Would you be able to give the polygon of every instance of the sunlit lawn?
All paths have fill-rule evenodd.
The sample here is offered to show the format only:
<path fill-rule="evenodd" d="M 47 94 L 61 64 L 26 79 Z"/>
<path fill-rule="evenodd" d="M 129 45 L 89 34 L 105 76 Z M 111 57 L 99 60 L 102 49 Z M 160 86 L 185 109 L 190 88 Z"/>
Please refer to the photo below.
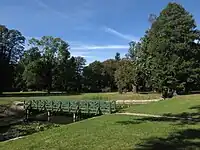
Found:
<path fill-rule="evenodd" d="M 190 147 L 197 148 L 200 141 L 199 132 L 200 124 L 198 123 L 192 125 L 186 124 L 179 125 L 180 121 L 149 121 L 144 118 L 131 116 L 113 115 L 106 115 L 94 119 L 90 119 L 56 128 L 41 132 L 13 141 L 0 143 L 0 149 L 5 150 L 21 150 L 19 149 L 28 150 L 54 150 L 88 150 L 111 149 L 116 150 L 127 149 L 125 150 L 132 149 L 174 149 L 178 147 L 186 149 Z"/>
<path fill-rule="evenodd" d="M 132 149 L 139 150 L 158 150 L 162 149 L 165 150 L 172 149 L 198 150 L 200 146 L 200 108 L 200 100 L 199 102 L 200 95 L 188 95 L 186 96 L 178 96 L 172 99 L 143 105 L 136 105 L 126 109 L 126 111 L 133 112 L 137 112 L 155 114 L 162 114 L 171 113 L 172 116 L 180 116 L 184 112 L 190 115 L 191 119 L 181 118 L 172 119 L 164 118 L 139 117 L 123 115 L 106 115 L 70 124 L 30 135 L 18 140 L 5 142 L 0 142 L 0 149 L 5 150 L 5 149 L 12 150 L 52 150 L 80 150 L 78 149 L 86 150 L 90 150 L 108 149 L 119 150 L 123 149 L 128 150 Z"/>
<path fill-rule="evenodd" d="M 123 110 L 125 112 L 145 113 L 152 114 L 161 114 L 159 115 L 171 113 L 173 114 L 178 113 L 182 113 L 193 112 L 195 111 L 194 107 L 199 107 L 200 110 L 200 94 L 193 94 L 195 95 L 191 95 L 177 96 L 171 99 L 167 99 L 162 101 L 150 103 L 145 105 L 135 105 L 130 107 Z"/>

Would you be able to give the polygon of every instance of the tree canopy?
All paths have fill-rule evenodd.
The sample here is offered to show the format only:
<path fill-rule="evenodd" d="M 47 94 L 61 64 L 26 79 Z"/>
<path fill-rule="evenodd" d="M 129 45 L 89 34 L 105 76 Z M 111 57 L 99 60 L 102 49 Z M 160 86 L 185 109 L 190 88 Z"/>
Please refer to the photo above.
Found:
<path fill-rule="evenodd" d="M 188 13 L 181 5 L 174 3 L 169 3 L 166 8 L 163 9 L 158 17 L 156 18 L 146 36 L 146 40 L 145 42 L 147 58 L 146 57 L 147 68 L 151 73 L 152 86 L 160 90 L 167 88 L 171 90 L 179 89 L 187 91 L 190 90 L 192 84 L 198 83 L 199 78 L 198 73 L 199 69 L 199 62 L 200 58 L 198 57 L 200 53 L 199 45 L 194 41 L 199 40 L 200 35 L 198 30 L 196 28 L 195 22 L 191 14 Z"/>
<path fill-rule="evenodd" d="M 2 82 L 1 81 L 0 88 L 0 93 L 4 90 L 8 89 L 11 85 L 13 80 L 12 75 L 13 77 L 13 69 L 20 58 L 24 51 L 25 36 L 24 38 L 21 33 L 17 30 L 11 30 L 7 28 L 3 25 L 0 25 L 0 78 Z"/>

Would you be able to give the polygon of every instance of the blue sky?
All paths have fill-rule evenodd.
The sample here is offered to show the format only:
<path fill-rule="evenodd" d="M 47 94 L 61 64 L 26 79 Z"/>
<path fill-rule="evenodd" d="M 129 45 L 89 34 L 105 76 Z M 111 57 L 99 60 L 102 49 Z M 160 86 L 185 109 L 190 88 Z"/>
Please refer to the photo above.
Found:
<path fill-rule="evenodd" d="M 27 37 L 40 37 L 46 35 L 50 35 L 55 37 L 59 37 L 67 41 L 70 45 L 70 51 L 72 55 L 85 57 L 88 63 L 97 60 L 102 61 L 109 58 L 114 58 L 116 52 L 120 52 L 122 56 L 128 51 L 128 43 L 132 40 L 138 41 L 145 33 L 146 29 L 150 27 L 150 23 L 148 21 L 148 17 L 150 13 L 158 14 L 167 4 L 170 0 L 1 0 L 0 13 L 1 24 L 5 25 L 9 28 L 17 29 L 22 32 L 23 35 Z M 193 14 L 199 28 L 200 20 L 200 0 L 195 0 L 191 1 L 187 0 L 172 0 L 183 5 L 189 12 Z"/>

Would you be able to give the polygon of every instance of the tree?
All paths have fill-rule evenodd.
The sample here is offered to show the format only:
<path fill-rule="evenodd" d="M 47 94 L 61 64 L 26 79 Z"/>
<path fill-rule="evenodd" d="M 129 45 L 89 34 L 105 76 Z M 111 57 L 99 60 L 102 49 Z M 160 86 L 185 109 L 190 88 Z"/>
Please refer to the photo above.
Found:
<path fill-rule="evenodd" d="M 129 43 L 129 47 L 130 46 L 127 54 L 125 55 L 127 59 L 130 59 L 135 60 L 135 50 L 136 42 L 133 41 Z"/>
<path fill-rule="evenodd" d="M 118 51 L 115 56 L 115 60 L 118 61 L 122 58 L 120 58 L 120 53 Z"/>
<path fill-rule="evenodd" d="M 38 59 L 36 60 L 31 62 L 26 66 L 24 71 L 23 74 L 23 80 L 24 80 L 26 85 L 28 89 L 37 90 L 43 90 L 46 84 L 44 78 L 45 74 L 43 73 L 45 73 L 44 69 L 45 71 L 45 66 L 44 62 L 40 59 Z"/>
<path fill-rule="evenodd" d="M 33 61 L 37 60 L 41 58 L 41 54 L 39 48 L 37 47 L 33 47 L 29 49 L 24 52 L 21 59 L 20 59 L 19 63 L 21 63 L 25 66 L 32 62 Z"/>
<path fill-rule="evenodd" d="M 69 45 L 66 42 L 59 38 L 54 38 L 50 36 L 43 36 L 40 40 L 38 39 L 34 39 L 34 38 L 29 41 L 29 44 L 33 46 L 31 47 L 37 47 L 41 52 L 42 56 L 42 60 L 45 66 L 44 72 L 43 75 L 44 75 L 45 87 L 49 93 L 52 88 L 53 78 L 55 71 L 56 65 L 56 61 L 60 61 L 60 65 L 61 64 L 59 67 L 64 65 L 66 62 L 66 61 L 70 56 L 70 54 L 68 50 L 69 49 Z M 66 74 L 66 69 L 65 67 L 64 70 L 62 70 L 63 69 L 62 67 L 61 70 L 61 71 L 63 71 L 60 75 L 60 79 L 58 80 L 62 80 L 64 82 L 64 76 L 62 75 Z M 63 86 L 65 86 L 64 83 L 62 85 Z"/>
<path fill-rule="evenodd" d="M 84 85 L 85 90 L 92 92 L 101 92 L 102 90 L 105 86 L 105 79 L 104 81 L 105 77 L 103 71 L 103 67 L 102 63 L 98 61 L 94 61 L 94 62 L 90 64 L 83 69 Z"/>
<path fill-rule="evenodd" d="M 67 43 L 63 43 L 63 45 L 58 51 L 58 56 L 54 58 L 54 62 L 55 61 L 52 67 L 53 67 L 52 72 L 53 72 L 52 81 L 52 85 L 54 89 L 58 90 L 65 91 L 69 90 L 68 85 L 69 80 L 71 80 L 72 76 L 71 72 L 73 71 L 69 69 L 74 65 L 72 64 L 71 64 L 69 59 L 70 59 L 69 46 Z"/>
<path fill-rule="evenodd" d="M 123 93 L 121 92 L 125 89 L 129 90 L 133 88 L 133 86 L 135 86 L 135 70 L 134 62 L 127 59 L 122 59 L 120 62 L 119 66 L 115 72 L 115 81 L 117 85 L 119 93 Z"/>
<path fill-rule="evenodd" d="M 12 86 L 13 76 L 12 71 L 13 73 L 13 64 L 16 64 L 17 62 L 20 58 L 24 50 L 24 45 L 25 39 L 23 35 L 17 30 L 10 30 L 4 26 L 2 25 L 0 25 L 0 78 L 2 82 L 0 85 L 0 93 L 7 88 Z"/>
<path fill-rule="evenodd" d="M 137 43 L 133 41 L 129 43 L 129 47 L 130 46 L 127 55 L 126 53 L 126 58 L 129 59 L 134 60 L 132 61 L 136 61 L 137 57 L 137 52 L 138 54 L 141 48 L 141 44 L 142 43 L 138 42 Z"/>
<path fill-rule="evenodd" d="M 83 87 L 84 82 L 82 77 L 83 75 L 83 69 L 86 63 L 86 60 L 82 57 L 75 57 L 75 78 L 76 88 L 76 92 L 81 92 Z"/>
<path fill-rule="evenodd" d="M 150 23 L 154 23 L 156 21 L 157 17 L 155 14 L 150 14 L 148 20 Z"/>
<path fill-rule="evenodd" d="M 107 59 L 109 60 L 104 60 L 106 61 L 102 62 L 103 66 L 103 70 L 105 78 L 104 80 L 105 82 L 105 86 L 108 87 L 106 88 L 111 90 L 109 91 L 115 91 L 117 88 L 115 81 L 115 77 L 114 76 L 116 69 L 117 71 L 118 65 L 119 62 L 114 59 Z"/>
<path fill-rule="evenodd" d="M 44 67 L 45 63 L 42 61 L 42 57 L 41 55 L 38 47 L 33 47 L 24 52 L 24 53 L 22 57 L 17 66 L 16 79 L 16 83 L 15 83 L 17 87 L 19 86 L 23 89 L 24 89 L 23 85 L 25 84 L 27 88 L 37 90 L 41 90 L 43 89 L 45 84 L 44 81 L 45 75 L 44 77 L 45 65 Z"/>
<path fill-rule="evenodd" d="M 134 83 L 138 91 L 144 91 L 149 90 L 148 77 L 149 75 L 146 66 L 145 61 L 146 63 L 146 57 L 145 50 L 146 50 L 145 46 L 146 44 L 144 39 L 143 37 L 140 41 L 142 42 L 137 42 L 137 43 L 133 41 L 129 43 L 130 48 L 129 49 L 127 55 L 126 53 L 126 58 L 129 60 L 134 62 L 134 69 L 133 67 L 134 73 Z"/>
<path fill-rule="evenodd" d="M 25 82 L 23 78 L 23 75 L 25 68 L 24 64 L 20 61 L 19 62 L 14 68 L 14 81 L 12 86 L 14 90 L 15 88 L 17 91 L 22 90 L 28 89 L 27 88 L 27 87 Z"/>
<path fill-rule="evenodd" d="M 148 39 L 147 50 L 148 56 L 147 61 L 148 70 L 151 70 L 151 78 L 153 87 L 161 90 L 167 87 L 168 91 L 177 89 L 182 88 L 186 91 L 190 90 L 192 84 L 199 81 L 199 75 L 198 77 L 199 69 L 199 58 L 200 52 L 199 45 L 194 40 L 199 40 L 200 36 L 199 32 L 196 28 L 195 22 L 191 15 L 180 5 L 175 3 L 169 3 L 167 6 L 160 14 L 152 24 L 151 28 L 148 33 Z"/>

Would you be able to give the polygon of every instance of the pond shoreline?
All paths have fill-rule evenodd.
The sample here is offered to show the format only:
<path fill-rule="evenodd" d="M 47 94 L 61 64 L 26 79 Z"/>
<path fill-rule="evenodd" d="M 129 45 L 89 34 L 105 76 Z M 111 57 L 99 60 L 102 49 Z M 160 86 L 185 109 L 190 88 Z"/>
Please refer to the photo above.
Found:
<path fill-rule="evenodd" d="M 0 123 L 0 142 L 12 140 L 14 140 L 20 137 L 25 137 L 26 135 L 30 135 L 34 133 L 40 132 L 49 129 L 57 127 L 64 125 L 70 124 L 74 122 L 71 114 L 56 114 L 50 117 L 50 120 L 48 120 L 46 112 L 41 114 L 38 114 L 33 116 L 28 119 L 30 120 L 25 120 L 24 117 L 19 118 L 12 117 L 13 121 L 11 122 L 8 121 L 6 125 L 6 123 L 2 124 L 1 120 Z M 78 121 L 80 121 L 89 118 L 93 116 L 82 116 Z M 7 117 L 5 117 L 4 120 L 4 122 Z"/>

